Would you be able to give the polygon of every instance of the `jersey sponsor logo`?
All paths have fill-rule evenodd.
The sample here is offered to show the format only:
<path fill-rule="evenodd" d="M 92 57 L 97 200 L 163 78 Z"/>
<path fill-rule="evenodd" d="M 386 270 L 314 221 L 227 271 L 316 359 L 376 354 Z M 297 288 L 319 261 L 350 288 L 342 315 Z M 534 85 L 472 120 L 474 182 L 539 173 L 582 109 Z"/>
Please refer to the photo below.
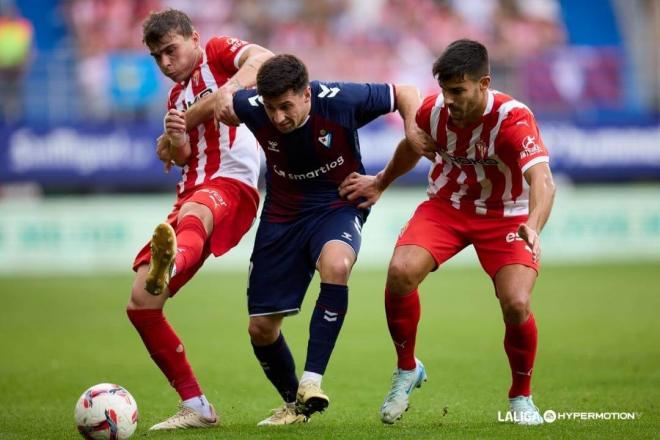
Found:
<path fill-rule="evenodd" d="M 318 138 L 319 142 L 325 147 L 329 149 L 331 147 L 332 139 L 332 133 L 326 132 L 327 131 L 322 129 L 319 133 L 320 135 Z"/>
<path fill-rule="evenodd" d="M 530 135 L 525 137 L 522 142 L 523 151 L 520 152 L 520 158 L 523 159 L 541 152 L 541 147 L 535 142 L 535 137 Z"/>
<path fill-rule="evenodd" d="M 340 88 L 336 87 L 332 87 L 330 88 L 323 84 L 319 83 L 321 90 L 317 96 L 320 98 L 332 98 L 337 95 L 340 91 Z"/>
<path fill-rule="evenodd" d="M 198 94 L 196 95 L 192 101 L 184 100 L 184 107 L 187 109 L 194 105 L 196 103 L 203 97 L 213 92 L 213 90 L 209 87 L 208 87 Z"/>
<path fill-rule="evenodd" d="M 461 165 L 484 165 L 489 166 L 498 165 L 498 161 L 494 159 L 487 158 L 477 159 L 468 158 L 464 157 L 447 155 L 452 162 Z"/>
<path fill-rule="evenodd" d="M 329 162 L 322 166 L 314 170 L 304 173 L 298 174 L 290 173 L 280 169 L 274 163 L 273 167 L 273 171 L 279 176 L 283 178 L 287 178 L 291 180 L 307 180 L 316 178 L 331 171 L 333 169 L 343 165 L 344 161 L 343 156 L 339 156 L 335 161 Z"/>
<path fill-rule="evenodd" d="M 228 45 L 231 47 L 229 48 L 231 52 L 235 52 L 238 48 L 242 46 L 245 43 L 241 40 L 236 38 L 231 37 L 226 40 Z"/>
<path fill-rule="evenodd" d="M 506 235 L 505 239 L 507 243 L 512 243 L 516 241 L 524 241 L 518 234 L 517 232 L 510 232 Z M 525 245 L 525 249 L 529 252 L 532 253 L 532 249 L 527 245 Z"/>
<path fill-rule="evenodd" d="M 268 144 L 267 149 L 270 151 L 276 152 L 280 152 L 281 151 L 277 148 L 278 146 L 278 142 L 270 140 L 267 141 Z"/>

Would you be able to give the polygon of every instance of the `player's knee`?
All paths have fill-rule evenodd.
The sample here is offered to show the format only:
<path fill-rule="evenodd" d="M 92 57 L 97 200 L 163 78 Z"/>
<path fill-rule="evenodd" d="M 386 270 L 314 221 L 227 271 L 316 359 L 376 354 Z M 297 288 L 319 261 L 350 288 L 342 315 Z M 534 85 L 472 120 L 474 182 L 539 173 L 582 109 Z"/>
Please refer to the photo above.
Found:
<path fill-rule="evenodd" d="M 418 284 L 417 278 L 410 266 L 400 259 L 392 259 L 388 268 L 387 283 L 387 288 L 390 293 L 403 295 L 410 292 L 416 288 Z"/>
<path fill-rule="evenodd" d="M 351 270 L 351 262 L 345 258 L 338 258 L 336 259 L 330 260 L 323 262 L 320 268 L 320 273 L 322 282 L 337 284 L 347 284 Z"/>
<path fill-rule="evenodd" d="M 269 319 L 260 317 L 251 318 L 249 323 L 248 330 L 251 340 L 254 345 L 261 346 L 268 345 L 274 342 L 279 335 L 279 327 Z"/>
<path fill-rule="evenodd" d="M 528 317 L 530 313 L 530 302 L 527 295 L 517 295 L 511 297 L 501 298 L 500 302 L 505 322 L 516 324 L 524 322 Z"/>

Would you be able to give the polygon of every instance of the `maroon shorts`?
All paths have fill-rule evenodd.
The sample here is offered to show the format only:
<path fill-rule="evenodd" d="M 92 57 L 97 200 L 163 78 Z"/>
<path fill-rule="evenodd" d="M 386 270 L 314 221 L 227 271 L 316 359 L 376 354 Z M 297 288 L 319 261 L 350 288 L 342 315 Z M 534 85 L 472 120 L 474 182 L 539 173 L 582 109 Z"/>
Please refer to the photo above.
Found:
<path fill-rule="evenodd" d="M 195 202 L 208 207 L 213 215 L 214 226 L 210 236 L 206 242 L 202 255 L 197 265 L 183 272 L 175 274 L 168 287 L 172 297 L 199 269 L 210 254 L 220 256 L 235 246 L 252 225 L 255 219 L 259 202 L 259 196 L 256 190 L 248 185 L 234 179 L 221 177 L 195 188 L 192 192 L 177 199 L 172 211 L 167 218 L 167 222 L 176 229 L 179 211 L 186 202 Z M 150 241 L 140 250 L 133 263 L 133 270 L 137 271 L 139 266 L 150 263 Z"/>
<path fill-rule="evenodd" d="M 470 244 L 474 245 L 480 264 L 493 280 L 500 267 L 512 264 L 520 264 L 532 268 L 538 272 L 539 264 L 533 261 L 531 250 L 517 234 L 518 226 L 527 220 L 527 216 L 503 217 L 496 218 L 472 213 L 467 213 L 454 208 L 449 202 L 438 198 L 433 198 L 420 204 L 409 222 L 403 228 L 395 246 L 416 245 L 427 250 L 433 257 L 438 267 Z"/>

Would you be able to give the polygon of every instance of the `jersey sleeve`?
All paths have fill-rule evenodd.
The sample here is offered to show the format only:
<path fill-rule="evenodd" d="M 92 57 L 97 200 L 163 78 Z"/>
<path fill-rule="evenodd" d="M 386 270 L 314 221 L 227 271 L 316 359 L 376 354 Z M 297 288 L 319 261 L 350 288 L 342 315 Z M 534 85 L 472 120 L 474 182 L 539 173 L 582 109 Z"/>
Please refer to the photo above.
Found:
<path fill-rule="evenodd" d="M 530 111 L 526 108 L 519 108 L 512 111 L 506 120 L 506 124 L 502 127 L 505 135 L 506 141 L 513 149 L 517 161 L 520 168 L 523 173 L 536 164 L 545 162 L 549 162 L 549 154 L 544 144 L 534 117 Z"/>
<path fill-rule="evenodd" d="M 239 62 L 240 58 L 244 52 L 252 43 L 236 38 L 225 36 L 220 37 L 214 37 L 209 40 L 206 46 L 206 51 L 208 63 L 232 75 L 239 69 Z"/>
<path fill-rule="evenodd" d="M 437 95 L 432 95 L 425 98 L 422 103 L 420 107 L 417 111 L 415 119 L 417 125 L 425 132 L 431 136 L 430 118 L 431 120 L 431 112 L 436 100 Z"/>
<path fill-rule="evenodd" d="M 246 89 L 237 91 L 233 98 L 233 107 L 236 115 L 240 121 L 247 124 L 250 120 L 250 117 L 255 109 L 261 105 L 260 97 L 256 94 L 256 89 Z"/>
<path fill-rule="evenodd" d="M 388 84 L 364 83 L 339 83 L 325 84 L 319 83 L 320 91 L 318 95 L 321 99 L 328 98 L 328 102 L 332 101 L 332 97 L 337 97 L 335 110 L 344 111 L 353 115 L 352 125 L 356 128 L 361 127 L 372 121 L 378 117 L 396 110 L 395 93 L 394 85 Z"/>

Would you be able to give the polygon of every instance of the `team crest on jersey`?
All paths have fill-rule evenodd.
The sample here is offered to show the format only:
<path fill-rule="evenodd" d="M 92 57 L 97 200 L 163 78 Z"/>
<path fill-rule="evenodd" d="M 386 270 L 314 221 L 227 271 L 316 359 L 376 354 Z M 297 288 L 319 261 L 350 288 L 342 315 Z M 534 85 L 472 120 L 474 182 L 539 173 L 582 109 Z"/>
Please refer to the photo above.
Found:
<path fill-rule="evenodd" d="M 479 159 L 486 159 L 488 154 L 488 146 L 483 140 L 479 139 L 474 145 L 477 155 Z"/>
<path fill-rule="evenodd" d="M 332 133 L 327 132 L 327 131 L 322 129 L 319 133 L 320 135 L 318 138 L 319 142 L 325 147 L 329 149 L 330 148 L 331 148 L 332 137 Z"/>

